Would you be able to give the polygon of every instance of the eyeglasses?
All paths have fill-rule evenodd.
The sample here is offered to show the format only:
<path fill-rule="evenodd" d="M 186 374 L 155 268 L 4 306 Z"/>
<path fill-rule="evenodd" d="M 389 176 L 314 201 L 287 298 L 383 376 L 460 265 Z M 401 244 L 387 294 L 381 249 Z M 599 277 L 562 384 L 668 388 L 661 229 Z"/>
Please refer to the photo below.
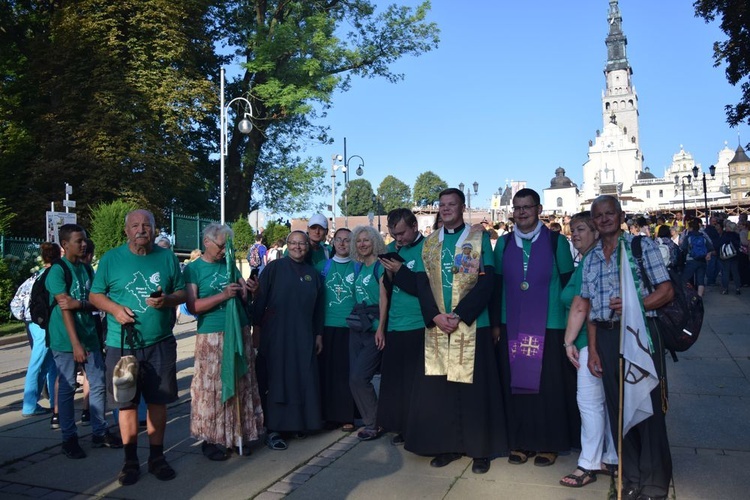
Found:
<path fill-rule="evenodd" d="M 290 241 L 289 243 L 288 241 L 288 246 L 298 246 L 302 247 L 307 246 L 307 242 L 303 241 Z"/>
<path fill-rule="evenodd" d="M 348 244 L 351 242 L 350 238 L 340 238 L 336 237 L 338 238 L 334 238 L 334 242 L 337 243 L 343 243 Z"/>
<path fill-rule="evenodd" d="M 211 239 L 208 240 L 215 245 L 220 251 L 225 250 L 226 245 L 226 241 L 224 244 L 220 245 L 215 241 Z"/>
<path fill-rule="evenodd" d="M 536 204 L 533 204 L 535 205 L 521 206 L 514 206 L 512 207 L 514 212 L 527 212 L 540 205 Z"/>

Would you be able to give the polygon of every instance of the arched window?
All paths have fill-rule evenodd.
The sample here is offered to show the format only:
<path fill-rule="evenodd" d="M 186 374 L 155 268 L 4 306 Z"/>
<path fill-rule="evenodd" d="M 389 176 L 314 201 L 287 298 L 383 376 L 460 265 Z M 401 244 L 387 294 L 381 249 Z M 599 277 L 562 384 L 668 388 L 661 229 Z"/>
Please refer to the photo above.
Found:
<path fill-rule="evenodd" d="M 663 190 L 659 190 L 659 198 L 663 198 L 664 194 L 663 196 Z"/>
<path fill-rule="evenodd" d="M 646 198 L 649 199 L 650 199 L 650 190 L 646 190 Z"/>
<path fill-rule="evenodd" d="M 556 201 L 557 205 L 557 207 L 562 207 L 563 205 L 563 199 L 562 197 L 558 197 Z"/>

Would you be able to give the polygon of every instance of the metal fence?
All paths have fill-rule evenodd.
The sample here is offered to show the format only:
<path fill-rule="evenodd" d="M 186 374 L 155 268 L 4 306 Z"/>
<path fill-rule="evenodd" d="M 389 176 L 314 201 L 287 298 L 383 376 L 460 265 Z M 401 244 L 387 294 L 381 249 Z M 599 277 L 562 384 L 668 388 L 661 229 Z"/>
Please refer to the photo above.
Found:
<path fill-rule="evenodd" d="M 40 245 L 43 241 L 42 239 L 34 238 L 13 237 L 0 235 L 0 256 L 4 257 L 9 256 L 13 256 L 22 259 L 26 257 L 27 255 L 38 254 L 40 249 Z"/>
<path fill-rule="evenodd" d="M 183 215 L 172 212 L 171 217 L 171 233 L 174 237 L 174 243 L 173 248 L 176 253 L 188 253 L 197 248 L 204 250 L 201 235 L 204 228 L 210 224 L 218 221 L 213 219 L 203 218 L 199 215 Z"/>

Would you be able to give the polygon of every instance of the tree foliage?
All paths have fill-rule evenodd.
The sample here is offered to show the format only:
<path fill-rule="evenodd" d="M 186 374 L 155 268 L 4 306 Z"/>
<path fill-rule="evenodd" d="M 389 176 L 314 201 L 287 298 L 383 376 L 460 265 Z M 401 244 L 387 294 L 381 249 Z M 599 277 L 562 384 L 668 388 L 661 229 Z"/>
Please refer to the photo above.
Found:
<path fill-rule="evenodd" d="M 347 216 L 356 216 L 367 215 L 369 211 L 374 211 L 375 207 L 373 199 L 374 192 L 369 181 L 365 179 L 356 179 L 349 182 L 349 187 L 344 189 L 338 204 L 342 215 Z"/>
<path fill-rule="evenodd" d="M 269 221 L 263 233 L 263 240 L 265 245 L 270 248 L 275 242 L 280 240 L 285 241 L 290 232 L 290 227 L 280 221 Z"/>
<path fill-rule="evenodd" d="M 12 212 L 5 199 L 0 197 L 0 234 L 6 234 L 10 226 L 11 221 L 16 217 L 16 214 Z"/>
<path fill-rule="evenodd" d="M 0 0 L 0 176 L 0 197 L 13 200 L 13 212 L 25 214 L 12 222 L 11 231 L 32 235 L 50 202 L 62 201 L 65 181 L 73 186 L 81 222 L 86 224 L 90 214 L 86 208 L 122 198 L 158 214 L 175 208 L 184 213 L 218 214 L 219 186 L 219 67 L 231 64 L 242 64 L 243 72 L 226 87 L 226 98 L 245 97 L 252 103 L 253 129 L 248 136 L 233 131 L 247 109 L 232 105 L 226 169 L 226 220 L 234 220 L 261 205 L 279 213 L 310 208 L 310 200 L 324 189 L 322 159 L 304 158 L 302 151 L 312 143 L 330 144 L 326 126 L 320 124 L 337 91 L 347 91 L 355 77 L 381 77 L 394 82 L 403 78 L 389 67 L 403 56 L 417 56 L 438 46 L 437 27 L 427 20 L 429 1 L 414 8 L 392 5 L 379 11 L 370 0 L 287 1 L 193 0 L 45 0 Z"/>
<path fill-rule="evenodd" d="M 726 64 L 725 74 L 729 83 L 734 86 L 740 84 L 742 95 L 738 104 L 724 106 L 727 113 L 727 122 L 734 127 L 743 122 L 750 123 L 750 10 L 747 0 L 696 0 L 693 5 L 695 9 L 695 15 L 704 19 L 707 23 L 715 21 L 717 17 L 721 18 L 720 28 L 728 36 L 727 40 L 714 42 L 714 67 Z"/>
<path fill-rule="evenodd" d="M 435 173 L 431 171 L 427 171 L 420 174 L 417 178 L 414 185 L 414 200 L 416 205 L 430 205 L 437 201 L 438 201 L 440 192 L 448 187 L 447 183 Z"/>
<path fill-rule="evenodd" d="M 387 175 L 383 180 L 378 187 L 378 195 L 380 206 L 385 213 L 397 208 L 411 208 L 411 189 L 407 184 L 391 175 Z"/>
<path fill-rule="evenodd" d="M 245 72 L 228 86 L 230 96 L 246 96 L 252 104 L 254 128 L 248 136 L 233 133 L 228 144 L 227 170 L 228 200 L 227 210 L 231 217 L 246 212 L 262 200 L 274 211 L 309 208 L 309 195 L 323 193 L 321 160 L 301 159 L 299 154 L 303 146 L 310 141 L 330 143 L 326 127 L 314 124 L 317 118 L 324 117 L 335 91 L 347 91 L 353 77 L 382 77 L 395 83 L 404 77 L 392 71 L 390 65 L 405 55 L 417 56 L 438 46 L 438 28 L 425 20 L 431 4 L 427 2 L 413 8 L 393 4 L 378 13 L 373 2 L 366 0 L 340 0 L 297 2 L 270 0 L 262 2 L 225 1 L 221 25 L 227 46 L 236 48 L 235 57 L 242 62 Z M 291 175 L 301 181 L 297 185 L 285 182 Z M 243 117 L 235 115 L 234 124 Z"/>

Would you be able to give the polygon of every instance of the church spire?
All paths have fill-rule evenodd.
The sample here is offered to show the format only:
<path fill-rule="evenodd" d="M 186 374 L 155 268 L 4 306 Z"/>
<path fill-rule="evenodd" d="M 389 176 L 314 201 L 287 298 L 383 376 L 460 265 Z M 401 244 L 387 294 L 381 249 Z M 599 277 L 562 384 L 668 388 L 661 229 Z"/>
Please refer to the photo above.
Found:
<path fill-rule="evenodd" d="M 609 0 L 609 7 L 608 19 L 609 27 L 609 32 L 605 42 L 608 52 L 608 58 L 605 72 L 608 72 L 620 69 L 628 69 L 632 73 L 629 67 L 626 52 L 627 39 L 622 30 L 622 18 L 619 9 L 618 0 Z"/>

